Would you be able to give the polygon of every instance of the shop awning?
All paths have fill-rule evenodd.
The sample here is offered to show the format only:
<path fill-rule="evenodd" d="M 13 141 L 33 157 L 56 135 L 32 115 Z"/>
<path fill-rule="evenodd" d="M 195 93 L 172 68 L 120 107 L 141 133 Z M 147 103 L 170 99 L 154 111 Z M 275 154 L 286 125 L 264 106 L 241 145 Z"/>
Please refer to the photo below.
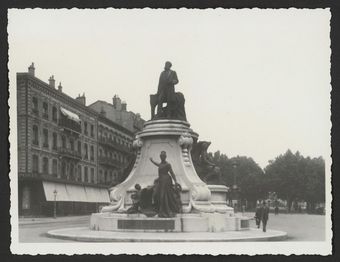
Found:
<path fill-rule="evenodd" d="M 82 186 L 67 184 L 66 187 L 68 193 L 69 199 L 69 201 L 82 202 L 88 202 L 87 199 L 85 191 L 83 186 Z"/>
<path fill-rule="evenodd" d="M 99 188 L 95 188 L 86 186 L 85 189 L 86 194 L 88 202 L 107 203 L 109 203 L 110 202 L 108 190 L 107 189 Z"/>
<path fill-rule="evenodd" d="M 62 114 L 70 119 L 79 123 L 80 123 L 81 120 L 80 119 L 78 115 L 62 107 L 61 106 L 60 110 Z"/>
<path fill-rule="evenodd" d="M 104 188 L 99 188 L 87 186 L 69 184 L 52 182 L 47 181 L 43 181 L 43 185 L 45 196 L 47 201 L 55 201 L 80 202 L 103 203 L 108 203 L 110 202 L 108 190 Z"/>
<path fill-rule="evenodd" d="M 67 192 L 66 189 L 66 185 L 61 183 L 58 183 L 43 181 L 43 186 L 45 194 L 45 196 L 47 201 L 54 201 L 56 198 L 56 201 L 69 201 L 69 197 Z"/>

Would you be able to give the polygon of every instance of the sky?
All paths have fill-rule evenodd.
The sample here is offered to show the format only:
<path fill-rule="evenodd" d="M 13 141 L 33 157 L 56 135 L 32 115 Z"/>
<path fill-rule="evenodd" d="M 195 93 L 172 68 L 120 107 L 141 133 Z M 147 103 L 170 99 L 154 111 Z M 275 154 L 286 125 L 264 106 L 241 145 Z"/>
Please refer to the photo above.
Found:
<path fill-rule="evenodd" d="M 213 142 L 208 150 L 212 152 L 218 150 L 230 157 L 238 155 L 252 157 L 263 169 L 273 159 L 287 150 L 298 151 L 305 156 L 330 158 L 330 80 L 330 12 L 326 9 L 239 9 L 191 10 L 185 9 L 158 10 L 146 9 L 118 10 L 110 8 L 93 10 L 61 9 L 57 10 L 37 9 L 10 9 L 8 13 L 9 67 L 10 91 L 16 92 L 16 72 L 26 72 L 29 65 L 35 63 L 37 77 L 46 82 L 53 74 L 57 84 L 62 83 L 63 91 L 72 97 L 85 93 L 88 105 L 98 100 L 110 102 L 116 93 L 127 103 L 128 110 L 138 113 L 146 120 L 150 120 L 149 94 L 157 93 L 158 78 L 166 60 L 171 61 L 179 79 L 176 91 L 185 94 L 187 119 L 192 129 L 198 133 L 200 140 Z"/>

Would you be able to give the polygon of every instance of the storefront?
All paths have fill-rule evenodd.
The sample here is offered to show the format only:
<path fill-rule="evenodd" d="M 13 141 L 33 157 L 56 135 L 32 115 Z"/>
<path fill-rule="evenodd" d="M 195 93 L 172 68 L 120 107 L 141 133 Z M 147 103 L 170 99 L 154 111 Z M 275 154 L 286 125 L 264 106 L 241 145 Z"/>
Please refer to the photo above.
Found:
<path fill-rule="evenodd" d="M 100 206 L 106 205 L 110 203 L 108 188 L 90 186 L 55 182 L 51 181 L 40 181 L 39 183 L 31 181 L 26 181 L 19 184 L 19 216 L 54 216 L 55 211 L 57 216 L 80 215 L 90 214 L 99 211 Z"/>

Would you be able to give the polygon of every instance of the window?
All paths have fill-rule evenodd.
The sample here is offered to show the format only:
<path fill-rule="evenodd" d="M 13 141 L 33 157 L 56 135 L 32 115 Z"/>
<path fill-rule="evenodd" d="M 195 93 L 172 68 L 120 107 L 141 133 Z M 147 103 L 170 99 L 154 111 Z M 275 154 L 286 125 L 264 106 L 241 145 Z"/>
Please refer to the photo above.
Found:
<path fill-rule="evenodd" d="M 48 147 L 48 130 L 47 129 L 43 129 L 43 147 Z"/>
<path fill-rule="evenodd" d="M 91 182 L 94 183 L 95 183 L 95 177 L 94 172 L 94 168 L 91 168 Z"/>
<path fill-rule="evenodd" d="M 33 97 L 32 101 L 33 105 L 33 110 L 32 108 L 33 113 L 38 115 L 39 110 L 38 109 L 38 101 L 37 97 Z"/>
<path fill-rule="evenodd" d="M 43 104 L 43 116 L 42 114 L 43 118 L 48 119 L 48 105 L 45 101 Z"/>
<path fill-rule="evenodd" d="M 91 144 L 90 153 L 90 157 L 91 161 L 94 161 L 94 148 Z"/>
<path fill-rule="evenodd" d="M 99 152 L 99 157 L 103 156 L 102 155 L 102 149 L 100 147 Z"/>
<path fill-rule="evenodd" d="M 82 142 L 78 141 L 78 153 L 81 154 L 81 143 Z"/>
<path fill-rule="evenodd" d="M 74 150 L 74 140 L 72 139 L 70 139 L 70 148 L 73 152 Z"/>
<path fill-rule="evenodd" d="M 33 125 L 33 139 L 32 143 L 35 145 L 39 145 L 39 141 L 38 128 L 36 125 Z"/>
<path fill-rule="evenodd" d="M 88 122 L 84 121 L 84 134 L 87 135 L 88 135 L 88 129 L 87 131 L 88 128 L 87 123 Z"/>
<path fill-rule="evenodd" d="M 91 123 L 90 130 L 91 137 L 94 137 L 94 127 Z"/>
<path fill-rule="evenodd" d="M 78 165 L 78 176 L 76 178 L 77 181 L 81 181 L 82 173 L 82 169 L 81 165 Z"/>
<path fill-rule="evenodd" d="M 88 182 L 88 167 L 85 166 L 84 169 L 84 182 Z"/>
<path fill-rule="evenodd" d="M 58 141 L 57 137 L 57 133 L 54 132 L 53 134 L 52 149 L 57 149 L 57 145 Z"/>
<path fill-rule="evenodd" d="M 105 183 L 109 181 L 108 180 L 107 172 L 105 169 L 104 174 L 104 181 Z"/>
<path fill-rule="evenodd" d="M 61 178 L 66 178 L 66 164 L 63 160 L 61 163 Z"/>
<path fill-rule="evenodd" d="M 71 180 L 75 180 L 75 176 L 74 169 L 75 168 L 73 163 L 70 163 L 69 178 Z"/>
<path fill-rule="evenodd" d="M 62 148 L 66 148 L 66 137 L 64 136 L 61 137 L 62 143 Z"/>
<path fill-rule="evenodd" d="M 54 107 L 52 109 L 52 121 L 57 122 L 57 109 L 58 108 Z"/>
<path fill-rule="evenodd" d="M 48 166 L 49 168 L 49 161 L 47 157 L 43 157 L 43 166 L 42 171 L 44 175 L 48 175 L 49 173 Z"/>
<path fill-rule="evenodd" d="M 32 166 L 32 172 L 37 173 L 39 172 L 39 159 L 37 155 L 33 155 L 32 158 L 32 163 L 33 161 Z"/>
<path fill-rule="evenodd" d="M 85 142 L 84 147 L 85 155 L 84 157 L 87 161 L 88 159 L 88 146 Z"/>
<path fill-rule="evenodd" d="M 52 175 L 55 177 L 57 177 L 58 169 L 57 167 L 58 163 L 57 159 L 53 159 L 52 162 Z"/>
<path fill-rule="evenodd" d="M 106 181 L 104 180 L 102 175 L 102 171 L 100 168 L 99 173 L 99 178 L 101 183 L 102 181 L 102 183 Z"/>

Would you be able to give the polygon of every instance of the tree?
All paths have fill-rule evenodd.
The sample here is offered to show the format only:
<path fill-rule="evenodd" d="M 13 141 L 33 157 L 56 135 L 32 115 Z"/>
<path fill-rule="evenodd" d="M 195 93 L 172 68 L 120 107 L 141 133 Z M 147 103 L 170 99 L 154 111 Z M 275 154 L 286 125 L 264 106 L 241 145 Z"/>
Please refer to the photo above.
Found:
<path fill-rule="evenodd" d="M 304 182 L 305 185 L 303 193 L 303 198 L 307 203 L 307 207 L 310 212 L 314 212 L 315 210 L 316 203 L 325 202 L 325 163 L 322 157 L 310 159 L 309 157 L 305 159 L 305 163 Z"/>
<path fill-rule="evenodd" d="M 299 153 L 294 154 L 289 150 L 283 155 L 280 155 L 265 168 L 265 172 L 269 178 L 268 186 L 272 189 L 270 191 L 276 192 L 279 198 L 287 200 L 288 204 L 288 209 L 290 212 L 293 201 L 301 197 L 303 185 L 303 180 L 301 176 L 302 166 L 301 157 Z"/>
<path fill-rule="evenodd" d="M 246 200 L 251 203 L 254 208 L 258 199 L 263 199 L 267 194 L 266 181 L 264 173 L 260 166 L 251 158 L 243 156 L 236 156 L 238 157 L 231 158 L 230 161 L 234 167 L 236 185 L 239 187 L 240 197 L 242 200 Z"/>
<path fill-rule="evenodd" d="M 322 158 L 318 158 L 310 159 L 309 157 L 305 158 L 297 151 L 294 155 L 289 149 L 285 154 L 279 156 L 274 160 L 269 162 L 268 166 L 265 169 L 267 180 L 268 189 L 277 193 L 278 197 L 287 201 L 289 211 L 290 212 L 293 201 L 307 201 L 313 210 L 315 206 L 315 203 L 324 201 L 324 162 Z"/>
<path fill-rule="evenodd" d="M 263 171 L 255 161 L 251 158 L 244 156 L 240 156 L 229 158 L 224 154 L 218 151 L 213 154 L 210 154 L 210 156 L 214 162 L 221 168 L 221 171 L 224 182 L 224 184 L 231 188 L 236 184 L 239 189 L 239 194 L 241 199 L 246 200 L 254 206 L 255 206 L 257 200 L 264 198 L 267 193 L 265 181 L 266 183 L 265 175 Z"/>

